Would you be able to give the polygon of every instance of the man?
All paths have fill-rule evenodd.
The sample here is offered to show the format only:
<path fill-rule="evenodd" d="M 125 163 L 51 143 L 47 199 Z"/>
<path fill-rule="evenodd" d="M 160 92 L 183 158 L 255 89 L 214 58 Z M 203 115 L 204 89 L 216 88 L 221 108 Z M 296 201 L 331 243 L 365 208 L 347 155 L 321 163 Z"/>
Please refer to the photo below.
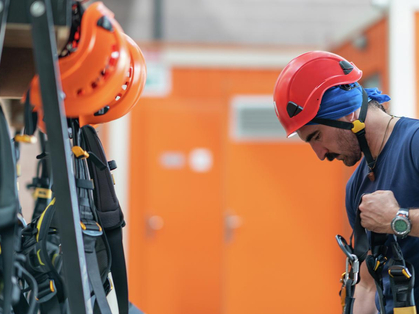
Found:
<path fill-rule="evenodd" d="M 394 117 L 387 114 L 381 104 L 391 99 L 376 89 L 364 89 L 357 83 L 362 76 L 362 72 L 354 64 L 335 54 L 321 51 L 312 51 L 296 57 L 286 66 L 279 76 L 275 86 L 274 97 L 276 113 L 288 136 L 297 133 L 302 140 L 309 143 L 320 160 L 340 160 L 347 166 L 351 167 L 361 161 L 347 184 L 346 193 L 346 207 L 350 224 L 354 229 L 358 208 L 360 212 L 361 225 L 369 232 L 388 234 L 385 244 L 390 246 L 396 239 L 392 235 L 396 234 L 405 259 L 419 271 L 419 211 L 419 173 L 419 120 Z M 365 262 L 361 266 L 361 280 L 356 286 L 355 293 L 354 314 L 376 313 L 379 307 L 374 280 L 369 273 Z M 385 312 L 392 313 L 395 306 L 400 307 L 392 295 L 387 263 L 384 268 L 383 275 L 384 297 L 386 301 Z M 415 281 L 414 298 L 419 305 L 419 280 Z M 386 254 L 389 261 L 393 255 L 390 249 Z M 409 312 L 402 313 L 417 313 L 412 305 Z"/>

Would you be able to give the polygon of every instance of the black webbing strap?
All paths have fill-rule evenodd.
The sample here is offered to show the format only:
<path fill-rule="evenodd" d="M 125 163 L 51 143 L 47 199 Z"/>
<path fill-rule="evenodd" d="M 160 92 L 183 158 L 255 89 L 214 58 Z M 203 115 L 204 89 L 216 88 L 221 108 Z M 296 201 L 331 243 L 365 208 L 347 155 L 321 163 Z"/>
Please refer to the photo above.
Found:
<path fill-rule="evenodd" d="M 371 232 L 371 242 L 372 244 L 371 249 L 372 255 L 367 255 L 366 263 L 368 270 L 370 274 L 373 278 L 376 286 L 378 296 L 379 306 L 379 314 L 386 314 L 385 308 L 386 302 L 385 297 L 383 293 L 383 272 L 384 266 L 387 261 L 386 255 L 388 247 L 385 244 L 387 238 L 387 234 L 378 234 Z"/>
<path fill-rule="evenodd" d="M 27 188 L 33 188 L 36 190 L 34 191 L 35 203 L 34 210 L 32 216 L 32 220 L 41 215 L 44 210 L 51 201 L 53 197 L 52 188 L 52 174 L 49 156 L 47 152 L 47 142 L 45 134 L 39 131 L 38 134 L 40 145 L 41 153 L 36 157 L 38 160 L 36 175 L 32 180 L 31 184 L 27 185 Z"/>
<path fill-rule="evenodd" d="M 405 313 L 416 313 L 414 294 L 415 271 L 413 265 L 405 261 L 400 247 L 397 241 L 391 243 L 391 246 L 393 254 L 393 260 L 391 265 L 388 270 L 390 277 L 390 284 L 393 296 L 394 306 L 394 312 L 396 313 L 398 309 L 403 308 Z M 410 309 L 412 311 L 407 311 Z"/>
<path fill-rule="evenodd" d="M 347 267 L 346 272 L 348 272 L 348 261 L 352 261 L 356 260 L 358 271 L 363 261 L 367 260 L 367 266 L 376 283 L 377 289 L 381 298 L 380 303 L 381 312 L 384 308 L 384 305 L 382 289 L 382 277 L 381 272 L 385 262 L 386 247 L 384 246 L 387 236 L 374 233 L 371 233 L 371 244 L 368 238 L 365 228 L 361 224 L 361 222 L 359 206 L 362 201 L 362 197 L 360 204 L 359 202 L 353 229 L 354 245 L 352 248 L 352 240 L 349 245 L 346 242 L 340 235 L 336 236 L 339 245 L 347 256 Z M 346 278 L 342 277 L 342 284 L 341 295 L 343 310 L 343 314 L 352 314 L 354 299 L 355 286 L 361 279 L 358 273 L 356 277 L 350 277 L 345 272 Z M 367 256 L 370 249 L 370 247 L 373 254 L 372 256 Z M 374 270 L 372 274 L 370 268 Z M 351 269 L 351 276 L 353 271 L 352 269 Z M 378 260 L 380 263 L 376 264 Z"/>
<path fill-rule="evenodd" d="M 357 137 L 360 147 L 360 148 L 364 155 L 367 163 L 370 169 L 374 167 L 374 160 L 371 154 L 367 141 L 365 137 L 365 128 L 363 124 L 365 121 L 367 115 L 368 105 L 368 96 L 364 89 L 360 86 L 359 86 L 362 90 L 362 103 L 360 113 L 358 119 L 354 123 L 336 120 L 327 119 L 319 118 L 313 118 L 312 122 L 337 128 L 349 130 L 352 130 Z"/>
<path fill-rule="evenodd" d="M 47 301 L 41 303 L 39 307 L 40 309 L 40 313 L 43 314 L 63 314 L 62 307 L 61 307 L 57 297 L 55 296 L 53 297 Z"/>
<path fill-rule="evenodd" d="M 355 299 L 353 296 L 354 296 L 355 289 L 355 285 L 353 283 L 352 279 L 348 279 L 345 285 L 345 293 L 346 291 L 345 298 L 345 306 L 344 304 L 343 314 L 352 314 L 353 312 L 353 307 Z"/>
<path fill-rule="evenodd" d="M 17 225 L 17 214 L 19 210 L 19 206 L 17 189 L 16 168 L 14 154 L 14 148 L 11 141 L 7 122 L 5 118 L 3 110 L 0 105 L 0 226 L 1 248 L 1 255 L 3 266 L 3 279 L 4 283 L 3 294 L 3 314 L 9 314 L 11 310 L 12 300 L 14 273 L 14 259 L 15 242 L 17 239 L 16 231 Z"/>
<path fill-rule="evenodd" d="M 94 128 L 90 126 L 85 126 L 81 129 L 85 148 L 91 156 L 96 156 L 100 161 L 100 163 L 89 157 L 88 160 L 90 176 L 93 180 L 95 188 L 93 192 L 95 202 L 99 217 L 107 238 L 111 252 L 112 260 L 111 270 L 113 277 L 116 294 L 118 302 L 119 313 L 122 314 L 128 313 L 128 290 L 126 266 L 123 247 L 122 232 L 122 227 L 124 223 L 124 217 L 117 197 L 115 192 L 113 180 L 101 142 Z M 102 168 L 103 164 L 108 166 Z"/>
<path fill-rule="evenodd" d="M 118 302 L 119 313 L 128 313 L 128 296 L 127 273 L 124 253 L 124 249 L 122 245 L 123 241 L 122 234 L 122 227 L 119 227 L 106 231 L 106 233 L 111 250 L 112 258 L 112 263 L 111 270 L 117 298 Z"/>
<path fill-rule="evenodd" d="M 86 260 L 89 278 L 94 294 L 96 298 L 95 301 L 101 314 L 112 314 L 112 312 L 107 301 L 106 294 L 104 290 L 100 272 L 95 248 L 97 237 L 93 237 L 85 234 L 83 235 L 85 250 Z"/>
<path fill-rule="evenodd" d="M 93 188 L 92 181 L 89 180 L 89 172 L 87 163 L 85 159 L 75 158 L 75 165 L 76 183 L 79 199 L 79 207 L 81 223 L 83 235 L 84 247 L 88 272 L 88 275 L 93 292 L 95 296 L 95 304 L 97 304 L 98 313 L 105 314 L 113 314 L 107 301 L 106 295 L 99 266 L 99 262 L 97 257 L 96 246 L 101 237 L 105 242 L 107 240 L 103 238 L 103 233 L 102 228 L 98 222 L 97 212 L 93 198 L 91 195 Z M 74 135 L 73 142 L 74 146 L 78 146 L 82 140 L 78 127 L 75 123 L 73 129 Z M 109 269 L 107 264 L 107 267 L 103 275 L 107 277 Z M 109 264 L 112 261 L 108 260 Z"/>
<path fill-rule="evenodd" d="M 28 135 L 32 135 L 35 133 L 37 126 L 37 122 L 38 116 L 37 112 L 33 111 L 34 107 L 31 103 L 30 98 L 30 89 L 28 89 L 25 96 L 24 103 L 24 134 Z"/>
<path fill-rule="evenodd" d="M 361 225 L 360 211 L 358 206 L 355 222 L 353 230 L 354 242 L 354 248 L 353 246 L 354 253 L 358 258 L 360 264 L 366 259 L 368 252 L 370 248 L 370 245 L 365 228 Z"/>

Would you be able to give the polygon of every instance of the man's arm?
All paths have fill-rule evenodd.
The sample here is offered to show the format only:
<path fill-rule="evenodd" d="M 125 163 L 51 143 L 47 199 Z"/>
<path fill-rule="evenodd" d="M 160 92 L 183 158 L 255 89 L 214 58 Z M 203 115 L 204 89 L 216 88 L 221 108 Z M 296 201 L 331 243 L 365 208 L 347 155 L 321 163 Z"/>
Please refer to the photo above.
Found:
<path fill-rule="evenodd" d="M 396 215 L 400 207 L 392 191 L 380 191 L 380 190 L 373 193 L 362 195 L 362 201 L 359 207 L 361 214 L 361 225 L 368 230 L 378 233 L 394 234 L 391 228 L 391 222 Z M 411 209 L 409 211 L 409 217 L 412 223 L 412 228 L 409 235 L 419 237 L 419 208 Z"/>
<path fill-rule="evenodd" d="M 376 287 L 373 279 L 369 273 L 365 262 L 361 264 L 360 270 L 361 280 L 355 287 L 355 291 L 354 296 L 355 297 L 353 314 L 377 314 L 377 309 L 375 303 L 375 299 Z"/>

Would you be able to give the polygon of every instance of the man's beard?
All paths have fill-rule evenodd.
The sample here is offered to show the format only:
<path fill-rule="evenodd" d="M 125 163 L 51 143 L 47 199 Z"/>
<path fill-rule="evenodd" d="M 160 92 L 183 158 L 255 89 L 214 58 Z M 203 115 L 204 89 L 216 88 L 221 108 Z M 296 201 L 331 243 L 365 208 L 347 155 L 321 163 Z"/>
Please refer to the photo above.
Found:
<path fill-rule="evenodd" d="M 362 155 L 358 141 L 355 135 L 351 131 L 349 134 L 348 130 L 344 130 L 338 129 L 337 135 L 339 147 L 342 149 L 342 154 L 332 153 L 326 153 L 326 157 L 329 161 L 333 161 L 335 159 L 339 156 L 343 156 L 343 163 L 349 167 L 353 166 L 361 159 Z"/>

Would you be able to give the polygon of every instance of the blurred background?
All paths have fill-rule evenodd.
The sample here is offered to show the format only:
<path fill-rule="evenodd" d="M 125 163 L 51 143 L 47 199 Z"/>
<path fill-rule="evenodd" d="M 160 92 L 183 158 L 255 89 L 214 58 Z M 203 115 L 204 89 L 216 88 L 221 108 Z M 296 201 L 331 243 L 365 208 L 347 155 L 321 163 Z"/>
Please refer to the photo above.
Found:
<path fill-rule="evenodd" d="M 109 159 L 115 159 L 119 167 L 114 172 L 117 192 L 125 213 L 125 250 L 128 257 L 130 300 L 148 314 L 340 313 L 339 280 L 345 269 L 344 257 L 335 240 L 335 234 L 341 234 L 348 239 L 351 233 L 344 208 L 345 184 L 353 170 L 337 162 L 320 162 L 307 144 L 295 139 L 286 139 L 274 112 L 272 98 L 274 84 L 282 68 L 294 57 L 309 50 L 328 50 L 339 54 L 356 64 L 364 73 L 361 83 L 367 87 L 378 87 L 394 99 L 388 108 L 393 114 L 417 117 L 418 102 L 415 93 L 416 85 L 418 35 L 414 32 L 419 24 L 419 1 L 325 0 L 103 0 L 104 4 L 112 10 L 125 32 L 137 42 L 145 55 L 148 77 L 142 100 L 130 114 L 99 129 Z M 34 170 L 23 170 L 20 182 L 27 184 Z M 22 165 L 32 169 L 34 165 L 25 162 L 23 152 Z"/>

